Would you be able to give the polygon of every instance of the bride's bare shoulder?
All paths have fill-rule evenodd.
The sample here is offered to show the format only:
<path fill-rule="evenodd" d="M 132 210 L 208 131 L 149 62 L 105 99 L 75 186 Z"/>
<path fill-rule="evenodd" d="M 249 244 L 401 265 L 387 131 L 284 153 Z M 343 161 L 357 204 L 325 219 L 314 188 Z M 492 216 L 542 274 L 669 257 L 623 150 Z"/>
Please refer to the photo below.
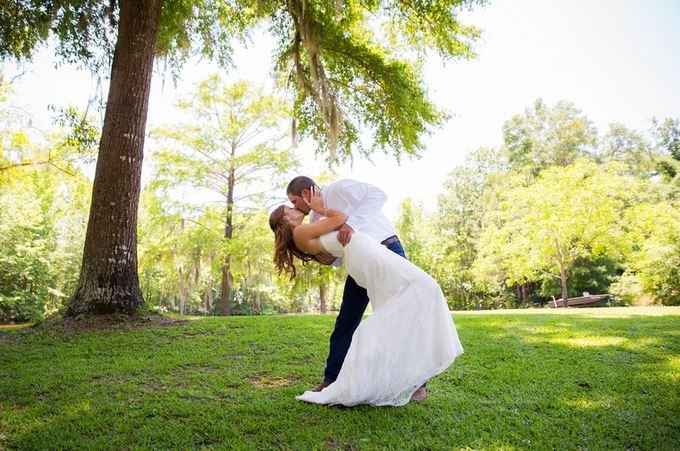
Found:
<path fill-rule="evenodd" d="M 298 240 L 303 239 L 308 235 L 309 229 L 311 226 L 311 224 L 301 224 L 296 227 L 292 230 L 293 237 L 296 242 L 296 244 Z"/>
<path fill-rule="evenodd" d="M 302 224 L 293 229 L 293 239 L 297 247 L 304 252 L 314 255 L 320 252 L 320 248 L 321 248 L 318 237 L 315 237 L 313 233 L 314 228 L 313 224 Z"/>

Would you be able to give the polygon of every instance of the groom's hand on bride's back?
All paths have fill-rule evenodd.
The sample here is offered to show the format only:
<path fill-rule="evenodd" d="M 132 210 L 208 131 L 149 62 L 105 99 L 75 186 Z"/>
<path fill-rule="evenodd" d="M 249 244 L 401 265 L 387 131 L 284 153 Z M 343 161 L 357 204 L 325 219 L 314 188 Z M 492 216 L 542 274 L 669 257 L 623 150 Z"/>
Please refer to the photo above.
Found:
<path fill-rule="evenodd" d="M 338 234 L 337 236 L 338 240 L 343 247 L 349 244 L 352 235 L 354 231 L 349 225 L 345 224 L 343 224 L 338 230 Z"/>

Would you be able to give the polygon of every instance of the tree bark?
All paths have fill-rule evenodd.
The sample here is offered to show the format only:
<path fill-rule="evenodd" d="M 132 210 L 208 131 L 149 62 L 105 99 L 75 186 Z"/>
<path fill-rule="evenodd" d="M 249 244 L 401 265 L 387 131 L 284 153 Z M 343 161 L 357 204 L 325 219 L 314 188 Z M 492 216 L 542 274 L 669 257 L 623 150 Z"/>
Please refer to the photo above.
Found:
<path fill-rule="evenodd" d="M 137 218 L 146 123 L 156 41 L 162 4 L 162 0 L 121 0 L 118 33 L 112 65 L 110 86 L 94 181 L 90 211 L 79 284 L 67 307 L 67 314 L 73 316 L 84 313 L 132 313 L 144 304 L 137 272 Z"/>
<path fill-rule="evenodd" d="M 216 310 L 218 315 L 230 315 L 230 300 L 233 282 L 230 265 L 231 261 L 231 256 L 227 253 L 224 257 L 222 272 L 222 281 L 220 298 Z M 225 231 L 224 236 L 226 241 L 230 241 L 233 236 L 233 215 L 234 197 L 235 175 L 235 168 L 233 164 L 236 148 L 233 144 L 231 150 L 231 165 L 228 176 L 227 197 L 227 205 L 225 221 Z"/>
<path fill-rule="evenodd" d="M 522 304 L 527 304 L 528 302 L 528 292 L 529 290 L 528 283 L 522 283 L 520 287 Z"/>

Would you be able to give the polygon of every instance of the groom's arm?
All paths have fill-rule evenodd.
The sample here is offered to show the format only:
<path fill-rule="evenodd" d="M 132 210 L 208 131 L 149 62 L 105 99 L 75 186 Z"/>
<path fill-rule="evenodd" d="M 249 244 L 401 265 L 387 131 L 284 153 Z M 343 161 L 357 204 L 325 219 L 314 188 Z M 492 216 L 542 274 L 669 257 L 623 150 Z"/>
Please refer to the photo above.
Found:
<path fill-rule="evenodd" d="M 350 180 L 345 180 L 328 193 L 325 197 L 328 206 L 335 209 L 342 211 L 348 215 L 346 223 L 354 230 L 361 230 L 366 223 L 376 212 L 381 211 L 387 199 L 387 195 L 379 188 L 373 185 L 361 182 Z"/>

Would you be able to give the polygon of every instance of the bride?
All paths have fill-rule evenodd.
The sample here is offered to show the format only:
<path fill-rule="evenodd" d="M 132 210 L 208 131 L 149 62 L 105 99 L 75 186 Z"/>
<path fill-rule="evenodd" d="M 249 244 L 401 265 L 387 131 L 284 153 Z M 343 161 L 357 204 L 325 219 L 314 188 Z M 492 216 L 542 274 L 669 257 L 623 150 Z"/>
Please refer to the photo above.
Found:
<path fill-rule="evenodd" d="M 355 232 L 345 248 L 338 242 L 336 230 L 345 222 L 347 215 L 339 211 L 325 208 L 319 191 L 313 187 L 308 206 L 325 218 L 311 224 L 302 224 L 304 214 L 298 210 L 283 205 L 271 212 L 270 223 L 275 234 L 275 264 L 280 272 L 288 272 L 294 279 L 296 272 L 294 258 L 309 262 L 318 254 L 328 253 L 343 259 L 347 271 L 359 285 L 367 289 L 373 313 L 361 323 L 354 333 L 349 350 L 336 381 L 319 392 L 307 391 L 296 398 L 310 403 L 352 406 L 359 404 L 400 406 L 408 403 L 413 393 L 429 379 L 445 370 L 463 350 L 441 289 L 432 277 L 404 258 L 394 253 L 361 232 Z"/>

